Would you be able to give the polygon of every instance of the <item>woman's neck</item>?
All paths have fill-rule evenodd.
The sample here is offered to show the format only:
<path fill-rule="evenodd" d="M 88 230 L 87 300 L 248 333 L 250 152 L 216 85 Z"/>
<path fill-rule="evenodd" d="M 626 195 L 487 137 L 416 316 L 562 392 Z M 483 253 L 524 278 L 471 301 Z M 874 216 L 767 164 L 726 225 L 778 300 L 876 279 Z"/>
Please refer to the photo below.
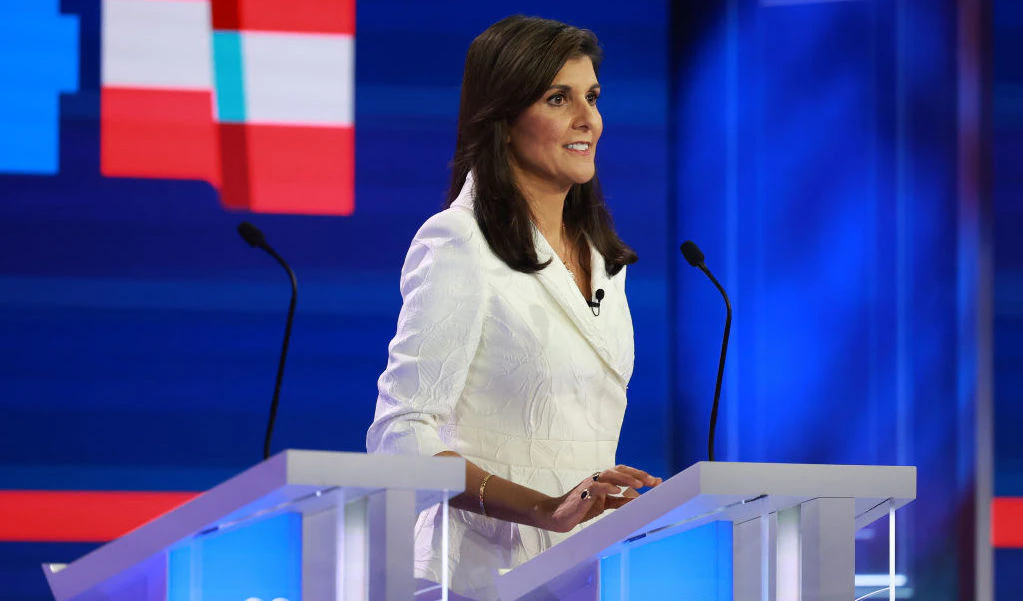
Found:
<path fill-rule="evenodd" d="M 564 198 L 544 201 L 535 201 L 527 200 L 535 223 L 540 232 L 552 245 L 563 246 L 566 241 L 562 238 L 564 230 L 563 221 Z"/>
<path fill-rule="evenodd" d="M 520 190 L 525 198 L 537 227 L 551 245 L 564 246 L 566 241 L 562 238 L 564 230 L 563 225 L 563 214 L 565 202 L 569 189 L 554 185 L 548 182 L 534 180 L 519 172 L 516 178 Z"/>
<path fill-rule="evenodd" d="M 566 230 L 563 219 L 564 207 L 569 188 L 558 189 L 547 182 L 529 182 L 520 177 L 518 181 L 519 188 L 529 206 L 535 225 L 564 264 L 583 297 L 589 299 L 591 291 L 590 266 L 589 252 L 578 246 L 579 242 L 573 242 L 570 235 Z"/>

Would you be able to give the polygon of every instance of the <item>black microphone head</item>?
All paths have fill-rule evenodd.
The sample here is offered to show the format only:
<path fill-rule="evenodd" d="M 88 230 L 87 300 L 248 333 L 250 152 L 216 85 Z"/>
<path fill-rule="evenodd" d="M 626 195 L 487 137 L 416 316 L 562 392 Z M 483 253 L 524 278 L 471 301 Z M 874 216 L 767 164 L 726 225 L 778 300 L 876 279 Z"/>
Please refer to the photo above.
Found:
<path fill-rule="evenodd" d="M 704 255 L 697 245 L 689 239 L 681 245 L 680 250 L 687 261 L 691 266 L 698 267 L 704 264 L 705 259 Z"/>
<path fill-rule="evenodd" d="M 595 292 L 595 297 L 598 302 L 602 301 L 605 295 L 605 293 L 603 289 L 597 289 Z"/>
<path fill-rule="evenodd" d="M 243 222 L 238 225 L 237 230 L 240 235 L 247 243 L 253 247 L 266 247 L 266 242 L 264 234 L 255 226 L 248 222 Z"/>

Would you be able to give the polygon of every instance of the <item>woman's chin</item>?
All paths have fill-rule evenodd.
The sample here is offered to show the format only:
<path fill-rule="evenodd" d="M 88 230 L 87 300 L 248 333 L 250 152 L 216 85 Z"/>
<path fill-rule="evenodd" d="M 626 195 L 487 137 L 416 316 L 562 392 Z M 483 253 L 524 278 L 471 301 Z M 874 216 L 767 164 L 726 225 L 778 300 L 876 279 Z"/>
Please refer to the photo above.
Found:
<path fill-rule="evenodd" d="M 578 185 L 582 185 L 588 183 L 594 179 L 595 175 L 595 170 L 588 170 L 590 171 L 583 172 L 576 174 L 573 178 L 573 183 Z"/>

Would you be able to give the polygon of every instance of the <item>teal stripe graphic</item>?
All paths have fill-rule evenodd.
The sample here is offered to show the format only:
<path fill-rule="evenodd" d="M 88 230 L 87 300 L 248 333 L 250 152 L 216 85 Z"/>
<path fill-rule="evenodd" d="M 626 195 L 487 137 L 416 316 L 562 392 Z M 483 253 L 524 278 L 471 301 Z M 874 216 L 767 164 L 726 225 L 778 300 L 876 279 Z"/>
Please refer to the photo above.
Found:
<path fill-rule="evenodd" d="M 246 117 L 245 92 L 243 73 L 242 38 L 240 32 L 230 31 L 214 31 L 213 37 L 214 80 L 218 122 L 244 122 Z"/>

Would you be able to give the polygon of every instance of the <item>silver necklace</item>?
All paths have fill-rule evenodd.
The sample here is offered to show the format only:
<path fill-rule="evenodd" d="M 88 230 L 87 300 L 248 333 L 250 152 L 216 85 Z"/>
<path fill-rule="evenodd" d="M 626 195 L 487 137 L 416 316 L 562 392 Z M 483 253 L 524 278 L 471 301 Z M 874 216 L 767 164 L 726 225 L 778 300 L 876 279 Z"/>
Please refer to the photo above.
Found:
<path fill-rule="evenodd" d="M 571 267 L 572 263 L 560 252 L 556 248 L 555 251 L 569 275 L 572 277 L 573 281 L 576 279 L 576 275 Z M 567 238 L 566 229 L 564 221 L 561 228 L 562 232 L 562 242 Z"/>

